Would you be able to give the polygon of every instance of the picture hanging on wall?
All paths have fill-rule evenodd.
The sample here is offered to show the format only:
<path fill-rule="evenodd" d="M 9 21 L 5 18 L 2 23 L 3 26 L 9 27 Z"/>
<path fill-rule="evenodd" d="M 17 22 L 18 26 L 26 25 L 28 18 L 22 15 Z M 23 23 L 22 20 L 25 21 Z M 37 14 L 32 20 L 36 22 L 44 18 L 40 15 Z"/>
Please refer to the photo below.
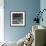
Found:
<path fill-rule="evenodd" d="M 11 12 L 11 26 L 24 26 L 25 24 L 25 12 Z"/>

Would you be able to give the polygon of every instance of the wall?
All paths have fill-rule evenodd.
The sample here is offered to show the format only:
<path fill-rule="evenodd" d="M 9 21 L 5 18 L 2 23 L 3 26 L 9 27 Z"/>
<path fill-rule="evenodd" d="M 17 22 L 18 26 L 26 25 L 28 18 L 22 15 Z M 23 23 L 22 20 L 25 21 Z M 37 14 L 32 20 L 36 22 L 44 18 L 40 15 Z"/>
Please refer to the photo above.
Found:
<path fill-rule="evenodd" d="M 44 9 L 46 9 L 46 0 L 40 0 L 40 7 L 41 11 Z M 43 17 L 43 21 L 44 22 L 40 21 L 40 25 L 45 26 L 46 28 L 46 19 L 45 21 L 46 17 L 46 11 L 44 11 L 42 17 Z"/>
<path fill-rule="evenodd" d="M 34 17 L 38 16 L 36 15 L 36 11 L 37 13 L 40 9 L 40 0 L 4 0 L 4 36 L 5 40 L 10 41 L 17 41 L 21 38 L 25 36 L 32 28 L 32 25 L 36 24 L 33 22 Z M 26 15 L 26 25 L 23 27 L 11 27 L 10 24 L 10 12 L 12 11 L 25 11 Z"/>

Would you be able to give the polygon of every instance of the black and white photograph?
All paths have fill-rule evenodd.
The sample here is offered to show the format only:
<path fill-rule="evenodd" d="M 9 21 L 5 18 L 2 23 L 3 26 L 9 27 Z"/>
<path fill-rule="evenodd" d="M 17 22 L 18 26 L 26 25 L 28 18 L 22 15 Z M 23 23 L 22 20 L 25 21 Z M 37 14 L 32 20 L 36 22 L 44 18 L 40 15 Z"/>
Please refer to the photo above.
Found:
<path fill-rule="evenodd" d="M 24 26 L 25 24 L 25 12 L 11 12 L 11 26 Z"/>

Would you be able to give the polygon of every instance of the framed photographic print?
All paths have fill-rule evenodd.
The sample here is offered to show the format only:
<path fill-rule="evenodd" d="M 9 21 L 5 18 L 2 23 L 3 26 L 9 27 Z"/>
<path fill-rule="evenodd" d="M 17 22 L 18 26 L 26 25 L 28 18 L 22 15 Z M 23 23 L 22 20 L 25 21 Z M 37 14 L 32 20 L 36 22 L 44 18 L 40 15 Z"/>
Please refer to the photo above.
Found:
<path fill-rule="evenodd" d="M 11 12 L 11 26 L 24 26 L 25 24 L 25 12 Z"/>

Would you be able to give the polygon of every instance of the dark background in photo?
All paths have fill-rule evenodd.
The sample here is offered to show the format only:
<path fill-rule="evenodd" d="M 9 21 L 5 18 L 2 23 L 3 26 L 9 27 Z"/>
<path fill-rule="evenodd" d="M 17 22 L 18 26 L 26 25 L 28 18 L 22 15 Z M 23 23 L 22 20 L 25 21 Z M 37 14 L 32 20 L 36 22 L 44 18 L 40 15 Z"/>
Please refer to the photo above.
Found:
<path fill-rule="evenodd" d="M 12 23 L 15 24 L 23 24 L 23 14 L 21 13 L 13 13 L 12 18 Z"/>

